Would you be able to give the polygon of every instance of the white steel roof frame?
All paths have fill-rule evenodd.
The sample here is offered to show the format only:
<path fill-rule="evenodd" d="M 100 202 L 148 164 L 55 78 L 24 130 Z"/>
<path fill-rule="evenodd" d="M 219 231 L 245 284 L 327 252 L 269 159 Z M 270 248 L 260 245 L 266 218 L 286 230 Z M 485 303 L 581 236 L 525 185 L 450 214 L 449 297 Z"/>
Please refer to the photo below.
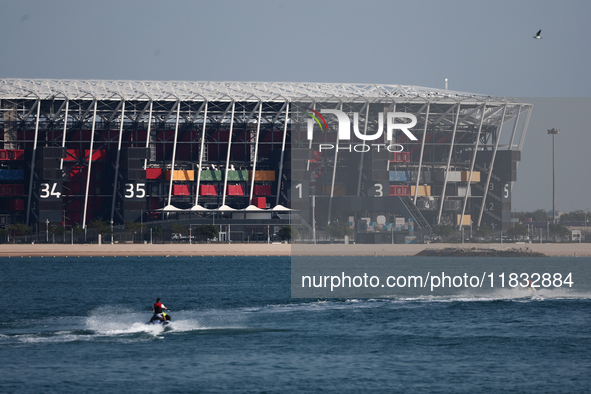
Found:
<path fill-rule="evenodd" d="M 496 103 L 518 103 L 515 99 L 422 87 L 402 85 L 324 83 L 245 82 L 194 82 L 172 81 L 130 81 L 84 80 L 22 79 L 0 79 L 0 99 L 54 99 L 60 96 L 72 100 L 98 100 L 181 101 L 286 101 L 311 99 L 316 100 L 344 99 L 348 101 L 358 101 L 386 99 L 390 101 L 394 98 L 422 98 L 432 102 L 448 102 L 466 101 Z"/>

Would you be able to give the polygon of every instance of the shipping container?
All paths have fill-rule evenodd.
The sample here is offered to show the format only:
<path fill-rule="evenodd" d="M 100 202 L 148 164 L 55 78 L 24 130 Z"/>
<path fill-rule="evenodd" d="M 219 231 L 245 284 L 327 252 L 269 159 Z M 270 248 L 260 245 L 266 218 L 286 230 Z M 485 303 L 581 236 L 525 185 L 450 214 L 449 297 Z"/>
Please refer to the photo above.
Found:
<path fill-rule="evenodd" d="M 444 201 L 443 209 L 447 211 L 456 211 L 461 209 L 462 202 L 459 200 L 448 200 Z"/>
<path fill-rule="evenodd" d="M 432 175 L 430 171 L 421 171 L 420 175 L 420 179 L 419 182 L 422 183 L 427 183 L 427 184 L 432 182 Z M 412 182 L 416 182 L 418 173 L 418 171 L 411 171 L 410 174 L 410 181 Z"/>
<path fill-rule="evenodd" d="M 146 179 L 163 179 L 164 177 L 164 170 L 161 168 L 147 168 L 146 171 Z"/>
<path fill-rule="evenodd" d="M 252 201 L 252 205 L 253 205 L 258 208 L 265 209 L 266 207 L 266 198 L 264 197 L 253 197 Z"/>
<path fill-rule="evenodd" d="M 23 195 L 24 193 L 24 185 L 20 184 L 3 184 L 5 185 L 0 185 L 0 195 Z"/>
<path fill-rule="evenodd" d="M 257 170 L 255 176 L 255 181 L 275 181 L 275 171 L 261 170 Z M 248 171 L 248 179 L 252 181 L 252 171 Z"/>
<path fill-rule="evenodd" d="M 12 200 L 9 200 L 9 202 L 8 206 L 10 210 L 16 211 L 20 211 L 25 209 L 25 200 L 23 199 L 16 199 Z"/>
<path fill-rule="evenodd" d="M 254 185 L 253 194 L 253 195 L 260 196 L 270 196 L 271 194 L 271 185 Z"/>
<path fill-rule="evenodd" d="M 24 180 L 24 170 L 20 169 L 0 169 L 0 180 Z"/>
<path fill-rule="evenodd" d="M 461 225 L 468 226 L 472 224 L 471 215 L 469 214 L 465 214 L 464 217 L 464 219 Z M 456 225 L 460 226 L 461 216 L 462 216 L 461 214 L 457 214 Z"/>
<path fill-rule="evenodd" d="M 200 180 L 203 181 L 222 181 L 222 171 L 218 170 L 202 170 L 201 173 Z"/>
<path fill-rule="evenodd" d="M 389 181 L 392 182 L 406 182 L 410 181 L 410 172 L 408 171 L 389 171 Z"/>
<path fill-rule="evenodd" d="M 173 185 L 173 195 L 191 195 L 190 190 L 190 185 L 182 184 L 178 185 Z"/>
<path fill-rule="evenodd" d="M 471 187 L 468 185 L 458 185 L 457 187 L 457 191 L 456 195 L 459 197 L 465 197 L 467 192 L 469 197 L 471 196 Z"/>
<path fill-rule="evenodd" d="M 458 171 L 449 171 L 447 181 L 450 182 L 461 182 L 462 180 L 462 172 Z M 445 175 L 446 171 L 444 170 L 437 170 L 439 171 L 434 171 L 433 176 L 433 180 L 437 182 L 444 182 L 445 180 Z"/>
<path fill-rule="evenodd" d="M 419 185 L 418 188 L 417 196 L 431 196 L 431 186 L 429 185 Z M 413 196 L 415 195 L 416 186 L 412 185 L 410 188 L 410 195 Z"/>
<path fill-rule="evenodd" d="M 241 196 L 244 195 L 244 185 L 227 185 L 227 195 L 237 196 Z"/>
<path fill-rule="evenodd" d="M 471 182 L 480 182 L 481 177 L 480 176 L 480 172 L 478 171 L 473 171 L 472 173 L 472 177 Z M 462 171 L 461 176 L 461 181 L 464 182 L 468 182 L 470 176 L 470 172 L 468 171 Z"/>
<path fill-rule="evenodd" d="M 0 150 L 0 160 L 24 160 L 24 150 L 11 150 L 4 149 Z"/>
<path fill-rule="evenodd" d="M 410 194 L 410 186 L 406 185 L 390 185 L 389 188 L 389 195 L 392 196 L 409 196 Z"/>
<path fill-rule="evenodd" d="M 394 154 L 394 158 L 393 162 L 410 162 L 410 152 L 395 152 Z"/>
<path fill-rule="evenodd" d="M 217 185 L 200 185 L 200 195 L 217 195 Z"/>
<path fill-rule="evenodd" d="M 194 179 L 194 171 L 190 170 L 175 170 L 174 172 L 173 181 L 193 181 Z M 171 174 L 171 170 L 167 170 L 166 173 L 166 180 L 170 180 Z"/>
<path fill-rule="evenodd" d="M 249 179 L 249 175 L 247 170 L 238 170 L 240 171 L 233 170 L 235 171 L 228 171 L 227 178 L 228 181 L 246 181 Z"/>

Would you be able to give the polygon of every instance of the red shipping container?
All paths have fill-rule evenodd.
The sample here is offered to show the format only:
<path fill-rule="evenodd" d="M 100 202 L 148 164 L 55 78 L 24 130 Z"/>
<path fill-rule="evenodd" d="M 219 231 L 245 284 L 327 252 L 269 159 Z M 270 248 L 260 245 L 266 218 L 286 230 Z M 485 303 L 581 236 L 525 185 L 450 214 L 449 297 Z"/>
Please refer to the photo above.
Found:
<path fill-rule="evenodd" d="M 10 150 L 2 149 L 4 150 L 0 150 L 0 160 L 24 160 L 24 150 Z"/>
<path fill-rule="evenodd" d="M 22 199 L 18 199 L 14 200 L 10 200 L 9 206 L 11 210 L 19 211 L 25 209 L 25 201 Z"/>
<path fill-rule="evenodd" d="M 23 195 L 24 193 L 24 185 L 18 185 L 9 184 L 5 185 L 1 185 L 0 188 L 0 195 Z"/>
<path fill-rule="evenodd" d="M 190 195 L 190 186 L 188 185 L 181 184 L 179 185 L 173 185 L 173 195 Z"/>
<path fill-rule="evenodd" d="M 270 196 L 271 194 L 271 185 L 254 185 L 253 194 L 253 195 L 262 196 Z"/>
<path fill-rule="evenodd" d="M 237 195 L 241 196 L 244 195 L 244 186 L 242 185 L 227 185 L 227 195 Z"/>
<path fill-rule="evenodd" d="M 253 205 L 258 208 L 265 209 L 266 207 L 266 198 L 264 197 L 253 197 L 252 204 Z"/>
<path fill-rule="evenodd" d="M 200 185 L 200 195 L 217 195 L 217 186 L 215 185 Z"/>
<path fill-rule="evenodd" d="M 146 168 L 146 179 L 163 179 L 164 177 L 164 170 L 160 168 Z"/>
<path fill-rule="evenodd" d="M 410 162 L 410 152 L 395 152 L 394 155 L 394 160 L 391 161 L 393 162 Z"/>
<path fill-rule="evenodd" d="M 409 196 L 410 194 L 410 186 L 406 185 L 390 185 L 389 188 L 389 195 L 392 196 Z"/>

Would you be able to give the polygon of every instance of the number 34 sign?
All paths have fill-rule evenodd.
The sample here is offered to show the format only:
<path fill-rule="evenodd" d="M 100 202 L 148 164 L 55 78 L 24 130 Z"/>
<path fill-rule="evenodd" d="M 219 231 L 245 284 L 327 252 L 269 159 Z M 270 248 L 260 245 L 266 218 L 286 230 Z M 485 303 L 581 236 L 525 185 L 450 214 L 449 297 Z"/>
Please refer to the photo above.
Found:
<path fill-rule="evenodd" d="M 40 193 L 39 195 L 40 199 L 57 199 L 61 198 L 62 192 L 62 186 L 61 182 L 52 182 L 48 183 L 40 183 Z"/>

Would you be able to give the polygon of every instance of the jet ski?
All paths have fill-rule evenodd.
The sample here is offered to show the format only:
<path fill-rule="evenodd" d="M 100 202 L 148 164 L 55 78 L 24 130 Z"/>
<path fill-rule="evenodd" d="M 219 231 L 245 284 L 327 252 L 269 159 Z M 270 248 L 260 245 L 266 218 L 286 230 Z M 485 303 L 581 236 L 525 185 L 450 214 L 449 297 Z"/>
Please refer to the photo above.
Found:
<path fill-rule="evenodd" d="M 169 314 L 162 312 L 164 313 L 153 315 L 149 322 L 146 324 L 153 325 L 168 325 L 171 321 L 171 317 Z"/>

